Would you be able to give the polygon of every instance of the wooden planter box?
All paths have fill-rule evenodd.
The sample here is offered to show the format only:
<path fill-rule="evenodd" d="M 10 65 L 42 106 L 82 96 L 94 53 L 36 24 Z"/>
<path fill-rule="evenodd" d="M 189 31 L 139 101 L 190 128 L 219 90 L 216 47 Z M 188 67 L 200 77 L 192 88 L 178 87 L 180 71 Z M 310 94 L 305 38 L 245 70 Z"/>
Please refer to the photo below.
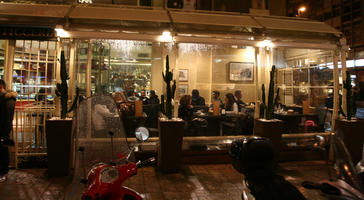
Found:
<path fill-rule="evenodd" d="M 271 140 L 275 151 L 275 160 L 279 161 L 279 154 L 281 150 L 282 143 L 283 123 L 281 120 L 275 119 L 271 120 L 259 119 L 255 119 L 254 126 L 254 136 L 258 136 L 268 138 Z"/>
<path fill-rule="evenodd" d="M 159 119 L 158 123 L 159 131 L 159 135 L 158 158 L 158 165 L 159 169 L 163 172 L 170 173 L 177 172 L 180 170 L 181 164 L 182 148 L 184 129 L 184 121 L 166 121 Z"/>
<path fill-rule="evenodd" d="M 362 155 L 362 151 L 364 140 L 364 120 L 359 119 L 348 121 L 349 120 L 340 119 L 336 119 L 335 122 L 335 134 L 343 139 L 344 143 L 348 150 L 352 158 L 354 165 L 358 163 L 361 159 Z"/>
<path fill-rule="evenodd" d="M 65 176 L 69 174 L 71 166 L 71 156 L 72 134 L 72 120 L 46 120 L 46 132 L 47 146 L 48 168 L 48 174 L 50 177 Z"/>

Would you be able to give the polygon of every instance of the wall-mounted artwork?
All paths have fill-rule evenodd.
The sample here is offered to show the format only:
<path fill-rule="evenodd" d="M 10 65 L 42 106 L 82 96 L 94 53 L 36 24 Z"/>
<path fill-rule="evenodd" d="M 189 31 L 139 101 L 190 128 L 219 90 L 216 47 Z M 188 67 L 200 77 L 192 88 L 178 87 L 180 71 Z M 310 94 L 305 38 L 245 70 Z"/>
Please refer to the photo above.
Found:
<path fill-rule="evenodd" d="M 178 80 L 181 81 L 188 81 L 188 69 L 179 69 L 178 72 Z"/>
<path fill-rule="evenodd" d="M 178 87 L 177 92 L 179 97 L 183 97 L 181 96 L 186 95 L 188 94 L 188 85 L 183 85 L 185 84 L 181 85 L 178 85 Z"/>
<path fill-rule="evenodd" d="M 254 63 L 242 62 L 229 62 L 228 66 L 229 68 L 229 80 L 232 81 L 245 81 L 250 82 L 254 80 Z"/>

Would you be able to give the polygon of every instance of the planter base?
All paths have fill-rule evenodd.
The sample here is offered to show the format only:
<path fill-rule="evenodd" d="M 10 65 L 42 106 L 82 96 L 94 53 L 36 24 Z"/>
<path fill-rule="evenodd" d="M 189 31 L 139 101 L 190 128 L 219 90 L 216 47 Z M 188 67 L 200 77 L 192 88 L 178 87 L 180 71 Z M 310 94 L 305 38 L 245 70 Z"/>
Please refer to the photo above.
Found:
<path fill-rule="evenodd" d="M 180 171 L 181 163 L 182 147 L 184 128 L 184 121 L 163 121 L 159 120 L 158 127 L 159 125 L 159 135 L 158 158 L 158 166 L 161 171 L 167 173 L 172 173 Z"/>
<path fill-rule="evenodd" d="M 48 175 L 51 177 L 63 176 L 67 176 L 70 172 L 71 158 L 72 133 L 72 120 L 46 120 L 46 132 L 47 144 L 48 166 Z"/>
<path fill-rule="evenodd" d="M 281 120 L 273 119 L 275 120 L 255 119 L 254 126 L 254 136 L 258 136 L 268 138 L 271 140 L 274 148 L 275 154 L 275 159 L 279 161 L 279 154 L 281 150 L 282 143 L 283 123 Z"/>

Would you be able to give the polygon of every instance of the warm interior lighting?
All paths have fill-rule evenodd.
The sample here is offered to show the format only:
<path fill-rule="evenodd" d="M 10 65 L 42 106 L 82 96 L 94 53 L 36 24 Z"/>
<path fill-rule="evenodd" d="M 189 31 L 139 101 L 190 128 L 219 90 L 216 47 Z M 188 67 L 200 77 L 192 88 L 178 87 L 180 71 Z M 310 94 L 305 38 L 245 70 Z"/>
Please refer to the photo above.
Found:
<path fill-rule="evenodd" d="M 173 38 L 171 34 L 172 33 L 168 31 L 164 31 L 162 35 L 160 37 L 159 35 L 158 41 L 163 42 L 173 42 Z"/>
<path fill-rule="evenodd" d="M 263 40 L 265 41 L 261 41 L 257 43 L 257 46 L 260 47 L 266 47 L 273 48 L 274 46 L 274 44 L 269 40 Z"/>
<path fill-rule="evenodd" d="M 70 37 L 70 36 L 69 32 L 65 31 L 62 26 L 57 25 L 55 29 L 56 33 L 57 33 L 57 37 L 64 38 Z"/>
<path fill-rule="evenodd" d="M 305 6 L 301 6 L 298 10 L 300 12 L 305 12 L 306 11 L 306 7 Z"/>

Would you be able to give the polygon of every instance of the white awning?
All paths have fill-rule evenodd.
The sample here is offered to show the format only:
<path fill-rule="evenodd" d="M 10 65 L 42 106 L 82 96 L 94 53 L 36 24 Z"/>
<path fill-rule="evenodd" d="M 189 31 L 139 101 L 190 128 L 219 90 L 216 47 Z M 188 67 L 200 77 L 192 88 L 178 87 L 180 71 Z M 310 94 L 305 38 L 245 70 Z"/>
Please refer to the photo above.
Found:
<path fill-rule="evenodd" d="M 272 17 L 269 16 L 265 17 L 253 17 L 256 21 L 256 22 L 260 24 L 267 29 L 279 30 L 300 31 L 309 32 L 324 33 L 341 34 L 341 32 L 326 24 L 322 22 L 314 21 L 306 19 L 299 18 L 295 18 L 281 17 L 280 18 L 271 16 Z"/>

